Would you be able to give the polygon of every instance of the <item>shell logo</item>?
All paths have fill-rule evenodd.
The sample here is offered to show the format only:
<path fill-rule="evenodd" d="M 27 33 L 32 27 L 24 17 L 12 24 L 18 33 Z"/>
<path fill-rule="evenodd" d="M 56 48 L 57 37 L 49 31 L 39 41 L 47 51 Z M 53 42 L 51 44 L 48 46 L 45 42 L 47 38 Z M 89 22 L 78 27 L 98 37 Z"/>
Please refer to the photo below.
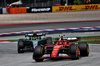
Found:
<path fill-rule="evenodd" d="M 58 50 L 56 47 L 54 50 Z"/>

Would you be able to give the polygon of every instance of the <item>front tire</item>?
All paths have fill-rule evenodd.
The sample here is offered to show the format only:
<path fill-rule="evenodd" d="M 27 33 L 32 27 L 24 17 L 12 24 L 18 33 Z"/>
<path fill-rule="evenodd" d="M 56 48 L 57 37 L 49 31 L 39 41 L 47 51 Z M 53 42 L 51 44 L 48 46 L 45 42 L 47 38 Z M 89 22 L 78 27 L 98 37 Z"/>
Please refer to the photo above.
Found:
<path fill-rule="evenodd" d="M 70 45 L 70 55 L 74 56 L 73 57 L 72 59 L 80 59 L 80 50 L 78 45 L 74 44 Z"/>
<path fill-rule="evenodd" d="M 24 52 L 23 47 L 24 49 L 24 40 L 23 39 L 19 39 L 18 44 L 18 53 L 23 53 Z"/>
<path fill-rule="evenodd" d="M 44 48 L 41 46 L 37 46 L 34 50 L 33 55 L 33 59 L 37 62 L 41 62 L 45 59 L 38 59 L 43 56 L 44 52 Z"/>

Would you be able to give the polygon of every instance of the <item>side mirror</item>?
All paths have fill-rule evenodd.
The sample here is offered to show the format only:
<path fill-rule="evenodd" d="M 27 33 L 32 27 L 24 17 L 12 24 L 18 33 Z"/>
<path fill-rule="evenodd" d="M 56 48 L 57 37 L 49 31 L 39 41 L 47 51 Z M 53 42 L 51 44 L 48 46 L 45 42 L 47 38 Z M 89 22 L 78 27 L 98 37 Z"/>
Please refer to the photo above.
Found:
<path fill-rule="evenodd" d="M 47 34 L 43 33 L 43 37 L 44 36 Z"/>
<path fill-rule="evenodd" d="M 25 34 L 25 37 L 29 36 L 27 35 L 29 34 Z"/>

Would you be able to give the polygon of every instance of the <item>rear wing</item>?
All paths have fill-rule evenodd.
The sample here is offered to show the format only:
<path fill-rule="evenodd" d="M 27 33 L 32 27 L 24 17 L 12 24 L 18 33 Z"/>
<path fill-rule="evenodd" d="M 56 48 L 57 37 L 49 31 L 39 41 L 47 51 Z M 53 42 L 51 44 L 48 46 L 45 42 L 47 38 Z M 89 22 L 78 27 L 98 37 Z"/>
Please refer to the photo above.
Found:
<path fill-rule="evenodd" d="M 43 33 L 36 33 L 37 38 L 39 36 L 45 36 L 47 34 Z M 34 37 L 35 35 L 34 36 L 35 33 L 31 34 L 25 34 L 25 37 Z"/>
<path fill-rule="evenodd" d="M 66 40 L 70 42 L 80 41 L 81 39 L 81 37 L 75 37 L 71 38 L 64 38 L 64 40 Z"/>

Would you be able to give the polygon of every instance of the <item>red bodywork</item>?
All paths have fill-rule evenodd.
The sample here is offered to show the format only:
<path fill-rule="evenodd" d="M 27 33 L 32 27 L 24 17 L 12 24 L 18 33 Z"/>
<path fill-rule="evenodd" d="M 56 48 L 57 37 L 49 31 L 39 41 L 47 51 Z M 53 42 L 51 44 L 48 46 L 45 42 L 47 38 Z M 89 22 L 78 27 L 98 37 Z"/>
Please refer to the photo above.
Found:
<path fill-rule="evenodd" d="M 71 42 L 80 40 L 81 39 L 76 39 L 74 40 L 55 40 L 53 45 L 51 45 L 51 46 L 47 44 L 45 44 L 49 46 L 46 46 L 45 45 L 45 50 L 48 48 L 46 47 L 53 47 L 53 49 L 50 55 L 50 57 L 41 57 L 38 59 L 51 58 L 55 58 L 62 57 L 60 58 L 64 57 L 71 58 L 73 57 L 68 55 L 69 56 L 58 56 L 58 53 L 61 47 L 62 48 L 69 47 L 71 45 L 69 44 L 74 44 L 76 43 L 69 43 Z M 46 51 L 45 51 L 45 52 L 46 52 Z"/>

